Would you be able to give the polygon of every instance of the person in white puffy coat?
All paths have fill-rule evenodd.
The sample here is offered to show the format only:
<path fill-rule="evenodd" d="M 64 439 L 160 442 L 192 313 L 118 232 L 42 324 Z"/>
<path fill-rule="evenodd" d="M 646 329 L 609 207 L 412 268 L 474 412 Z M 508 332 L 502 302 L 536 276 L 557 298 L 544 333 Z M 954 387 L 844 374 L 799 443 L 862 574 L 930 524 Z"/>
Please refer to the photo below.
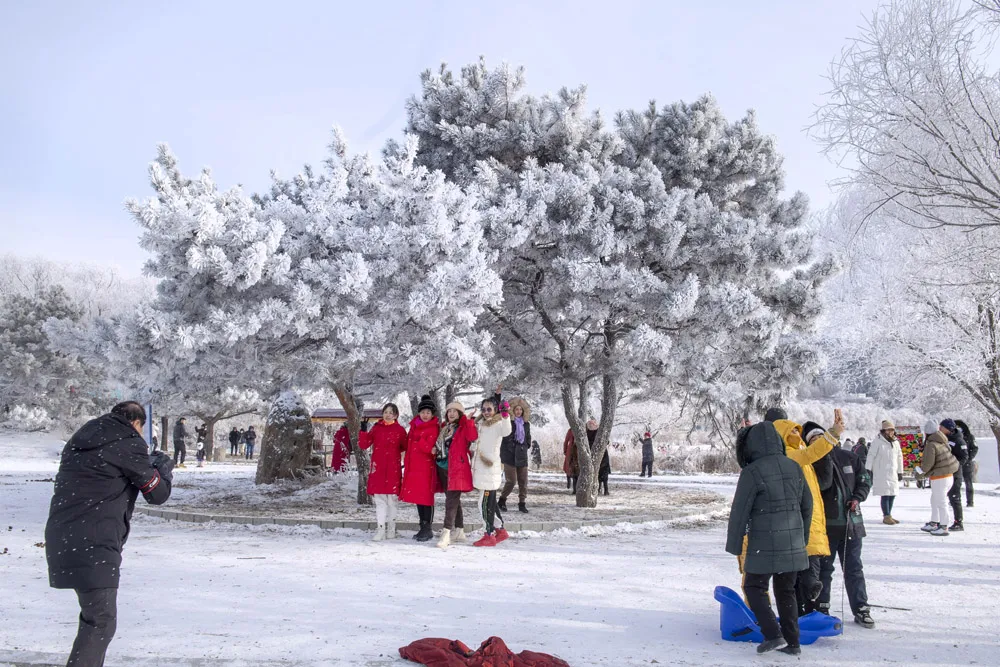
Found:
<path fill-rule="evenodd" d="M 882 421 L 880 433 L 870 444 L 865 465 L 866 469 L 871 472 L 872 480 L 871 494 L 881 496 L 881 507 L 883 514 L 883 523 L 890 525 L 901 523 L 892 517 L 893 504 L 898 491 L 903 472 L 903 458 L 900 445 L 896 437 L 894 424 L 888 420 Z"/>
<path fill-rule="evenodd" d="M 481 403 L 481 415 L 475 420 L 479 438 L 473 446 L 472 463 L 473 486 L 483 493 L 481 505 L 484 525 L 484 535 L 473 546 L 494 546 L 508 538 L 508 533 L 503 527 L 503 519 L 498 507 L 499 490 L 502 485 L 503 466 L 500 460 L 501 441 L 513 431 L 506 401 L 498 407 L 496 399 L 488 398 Z M 495 522 L 500 519 L 500 527 L 496 529 Z"/>

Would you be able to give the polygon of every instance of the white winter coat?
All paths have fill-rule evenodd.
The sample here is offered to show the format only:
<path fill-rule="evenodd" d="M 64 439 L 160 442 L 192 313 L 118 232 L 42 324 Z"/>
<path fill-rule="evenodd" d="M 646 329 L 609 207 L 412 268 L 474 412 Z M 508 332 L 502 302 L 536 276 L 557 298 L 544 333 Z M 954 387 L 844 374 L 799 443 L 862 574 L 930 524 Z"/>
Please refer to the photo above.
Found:
<path fill-rule="evenodd" d="M 866 469 L 872 473 L 872 481 L 871 494 L 879 496 L 893 496 L 898 495 L 899 485 L 898 478 L 903 472 L 903 457 L 898 440 L 894 442 L 890 442 L 880 433 L 870 445 L 866 462 Z"/>
<path fill-rule="evenodd" d="M 483 420 L 477 421 L 478 439 L 475 444 L 472 465 L 473 486 L 478 490 L 489 491 L 498 490 L 501 486 L 503 466 L 500 460 L 501 441 L 512 432 L 511 418 L 507 415 L 488 427 Z"/>

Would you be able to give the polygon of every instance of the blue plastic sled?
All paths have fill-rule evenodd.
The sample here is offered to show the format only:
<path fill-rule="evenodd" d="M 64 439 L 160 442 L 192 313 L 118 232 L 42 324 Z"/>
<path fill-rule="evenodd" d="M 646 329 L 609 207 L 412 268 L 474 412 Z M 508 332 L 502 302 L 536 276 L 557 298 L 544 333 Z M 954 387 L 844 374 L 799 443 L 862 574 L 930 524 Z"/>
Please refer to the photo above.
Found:
<path fill-rule="evenodd" d="M 741 596 L 728 587 L 718 586 L 714 592 L 715 599 L 720 602 L 720 628 L 723 639 L 728 641 L 760 643 L 764 640 L 754 615 L 744 602 Z M 828 637 L 843 634 L 841 619 L 814 611 L 807 615 L 799 618 L 800 644 L 806 645 L 814 643 L 819 637 Z"/>

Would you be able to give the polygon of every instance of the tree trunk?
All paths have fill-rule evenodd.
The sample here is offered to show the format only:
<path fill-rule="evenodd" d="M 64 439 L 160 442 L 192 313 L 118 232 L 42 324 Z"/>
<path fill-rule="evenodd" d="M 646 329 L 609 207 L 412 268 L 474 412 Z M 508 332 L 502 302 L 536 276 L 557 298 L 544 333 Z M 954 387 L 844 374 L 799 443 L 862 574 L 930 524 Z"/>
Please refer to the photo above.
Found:
<path fill-rule="evenodd" d="M 313 433 L 311 415 L 298 394 L 291 391 L 283 391 L 274 402 L 268 414 L 261 443 L 255 482 L 259 484 L 269 484 L 282 479 L 300 479 L 306 475 L 312 459 Z"/>
<path fill-rule="evenodd" d="M 349 432 L 351 450 L 355 457 L 358 473 L 358 480 L 357 501 L 359 505 L 372 505 L 372 500 L 367 491 L 367 484 L 370 471 L 370 457 L 367 450 L 363 450 L 358 446 L 361 418 L 361 413 L 358 402 L 351 389 L 345 385 L 336 385 L 334 390 L 347 416 L 347 424 Z"/>
<path fill-rule="evenodd" d="M 991 420 L 990 425 L 991 430 L 997 442 L 998 457 L 998 461 L 1000 461 L 1000 421 Z"/>
<path fill-rule="evenodd" d="M 601 462 L 608 448 L 618 401 L 618 390 L 616 381 L 611 375 L 604 375 L 602 382 L 601 407 L 601 416 L 593 445 L 590 444 L 585 426 L 587 390 L 586 382 L 578 383 L 577 387 L 580 403 L 574 406 L 573 389 L 572 383 L 562 383 L 562 394 L 565 412 L 574 434 L 580 471 L 577 486 L 576 506 L 584 508 L 593 508 L 597 506 L 599 487 L 599 473 Z"/>
<path fill-rule="evenodd" d="M 168 452 L 169 419 L 166 415 L 161 418 L 161 430 L 159 442 L 159 447 L 163 452 Z"/>

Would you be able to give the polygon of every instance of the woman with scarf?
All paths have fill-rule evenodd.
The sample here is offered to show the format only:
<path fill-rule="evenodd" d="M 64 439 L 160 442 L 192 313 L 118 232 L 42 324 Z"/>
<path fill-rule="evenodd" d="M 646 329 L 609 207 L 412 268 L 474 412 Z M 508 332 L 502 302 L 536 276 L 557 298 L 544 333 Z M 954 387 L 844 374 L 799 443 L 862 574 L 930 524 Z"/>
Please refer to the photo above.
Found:
<path fill-rule="evenodd" d="M 503 439 L 500 451 L 500 458 L 503 465 L 505 481 L 498 503 L 499 510 L 507 512 L 506 500 L 516 484 L 518 488 L 518 510 L 523 513 L 527 513 L 526 502 L 528 483 L 529 454 L 531 449 L 530 408 L 527 402 L 522 398 L 514 398 L 509 402 L 512 416 L 512 433 Z"/>
<path fill-rule="evenodd" d="M 439 488 L 437 469 L 433 451 L 438 437 L 440 426 L 435 416 L 436 406 L 430 395 L 423 395 L 418 405 L 418 414 L 411 421 L 408 435 L 400 500 L 417 505 L 420 528 L 413 538 L 422 542 L 430 540 L 433 536 L 432 529 L 435 495 Z"/>
<path fill-rule="evenodd" d="M 498 506 L 498 491 L 501 484 L 502 466 L 500 462 L 500 452 L 502 440 L 511 433 L 512 427 L 506 402 L 498 406 L 495 398 L 487 398 L 481 404 L 482 415 L 475 421 L 479 438 L 475 444 L 472 466 L 473 487 L 483 492 L 481 506 L 484 524 L 484 536 L 473 545 L 480 547 L 492 547 L 508 538 L 508 533 L 503 527 L 503 519 Z M 495 528 L 495 519 L 500 519 L 500 529 Z"/>
<path fill-rule="evenodd" d="M 437 546 L 443 549 L 448 547 L 451 542 L 464 542 L 466 538 L 464 530 L 464 522 L 461 504 L 461 493 L 473 491 L 473 484 L 469 450 L 471 445 L 479 438 L 475 422 L 464 414 L 462 403 L 454 402 L 447 406 L 445 418 L 438 435 L 434 450 L 439 484 L 444 491 L 446 500 L 444 524 Z"/>

